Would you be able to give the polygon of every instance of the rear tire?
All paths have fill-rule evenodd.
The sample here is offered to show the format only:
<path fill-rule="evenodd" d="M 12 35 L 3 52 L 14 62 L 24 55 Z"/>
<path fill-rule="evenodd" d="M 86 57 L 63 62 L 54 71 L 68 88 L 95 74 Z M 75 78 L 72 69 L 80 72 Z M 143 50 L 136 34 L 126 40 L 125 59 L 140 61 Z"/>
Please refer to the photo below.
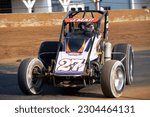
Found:
<path fill-rule="evenodd" d="M 126 57 L 122 62 L 125 68 L 126 74 L 126 83 L 127 85 L 131 85 L 133 81 L 134 64 L 134 56 L 133 47 L 132 49 L 131 45 L 127 44 L 118 44 L 114 46 L 113 51 L 114 52 L 119 52 L 124 53 L 124 55 L 122 54 L 117 53 L 119 54 L 113 54 L 112 59 L 115 60 L 119 60 L 120 62 L 121 58 L 122 60 L 125 55 Z"/>
<path fill-rule="evenodd" d="M 125 79 L 126 77 L 124 68 L 123 64 L 119 61 L 113 60 L 109 60 L 111 61 L 107 61 L 104 65 L 102 69 L 102 73 L 101 84 L 102 91 L 106 97 L 114 98 L 119 97 L 121 96 L 125 85 Z"/>
<path fill-rule="evenodd" d="M 28 59 L 23 60 L 19 67 L 18 72 L 18 83 L 21 90 L 21 91 L 27 95 L 36 94 L 40 94 L 42 90 L 41 88 L 43 81 L 43 79 L 38 76 L 41 75 L 43 72 L 44 66 L 40 60 L 35 58 L 36 59 L 30 58 L 26 58 Z"/>

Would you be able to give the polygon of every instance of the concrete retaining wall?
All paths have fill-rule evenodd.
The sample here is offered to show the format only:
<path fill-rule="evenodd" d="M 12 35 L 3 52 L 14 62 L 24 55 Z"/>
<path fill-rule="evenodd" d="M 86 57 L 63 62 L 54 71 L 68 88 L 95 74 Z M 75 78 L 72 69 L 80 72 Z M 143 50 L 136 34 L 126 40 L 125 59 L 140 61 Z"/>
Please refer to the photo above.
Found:
<path fill-rule="evenodd" d="M 49 13 L 31 14 L 0 14 L 0 28 L 7 27 L 25 27 L 42 26 L 48 26 L 61 25 L 62 21 L 62 20 L 66 14 L 67 13 L 60 12 L 62 13 Z M 113 10 L 109 11 L 110 20 L 110 24 L 112 22 L 117 22 L 134 21 L 146 21 L 150 20 L 150 9 L 142 9 L 140 10 Z"/>

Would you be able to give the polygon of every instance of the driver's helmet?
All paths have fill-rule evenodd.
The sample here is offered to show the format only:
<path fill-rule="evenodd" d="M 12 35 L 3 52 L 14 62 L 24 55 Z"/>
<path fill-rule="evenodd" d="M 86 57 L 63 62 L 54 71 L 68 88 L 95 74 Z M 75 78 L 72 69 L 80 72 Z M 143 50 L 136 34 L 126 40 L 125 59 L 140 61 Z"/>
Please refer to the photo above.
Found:
<path fill-rule="evenodd" d="M 83 22 L 79 24 L 79 28 L 84 31 L 91 32 L 95 31 L 94 30 L 94 24 L 90 22 Z"/>

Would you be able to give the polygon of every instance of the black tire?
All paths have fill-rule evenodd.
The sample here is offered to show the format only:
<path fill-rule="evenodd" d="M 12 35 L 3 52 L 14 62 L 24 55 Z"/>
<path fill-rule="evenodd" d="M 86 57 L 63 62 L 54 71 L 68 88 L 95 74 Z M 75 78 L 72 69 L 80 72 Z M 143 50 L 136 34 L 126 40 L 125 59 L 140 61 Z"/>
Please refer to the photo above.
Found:
<path fill-rule="evenodd" d="M 34 59 L 32 58 L 28 58 L 24 60 L 23 60 L 19 67 L 18 72 L 18 83 L 20 88 L 22 92 L 26 94 L 26 95 L 39 94 L 43 91 L 42 90 L 43 79 L 39 77 L 38 76 L 42 74 L 44 70 L 44 66 L 40 60 L 35 58 Z"/>
<path fill-rule="evenodd" d="M 120 61 L 114 60 L 109 60 L 111 61 L 107 61 L 104 65 L 102 69 L 101 84 L 102 91 L 105 96 L 108 97 L 113 98 L 120 97 L 122 94 L 125 84 L 126 75 L 125 74 L 125 70 L 123 65 Z"/>
<path fill-rule="evenodd" d="M 39 50 L 38 55 L 38 57 L 43 63 L 46 68 L 49 66 L 51 66 L 52 63 L 51 62 L 52 59 L 56 59 L 57 51 L 59 48 L 61 51 L 62 45 L 60 42 L 54 41 L 46 41 L 42 43 Z"/>
<path fill-rule="evenodd" d="M 126 74 L 126 83 L 127 85 L 131 85 L 133 81 L 134 64 L 134 56 L 133 47 L 132 49 L 131 45 L 127 44 L 118 44 L 114 46 L 113 51 L 113 52 L 117 52 L 115 53 L 120 52 L 125 54 L 118 54 L 120 53 L 116 54 L 113 54 L 112 59 L 115 60 L 119 60 L 119 61 L 123 59 L 125 55 L 126 57 L 122 62 L 125 68 Z"/>

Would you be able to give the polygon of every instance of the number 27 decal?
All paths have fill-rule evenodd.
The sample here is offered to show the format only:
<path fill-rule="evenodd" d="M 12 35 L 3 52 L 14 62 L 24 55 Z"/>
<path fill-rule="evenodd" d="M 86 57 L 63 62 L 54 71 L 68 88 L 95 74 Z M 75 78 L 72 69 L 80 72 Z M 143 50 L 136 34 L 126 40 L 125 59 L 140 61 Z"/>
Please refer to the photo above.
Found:
<path fill-rule="evenodd" d="M 79 69 L 80 68 L 84 65 L 85 59 L 73 59 L 63 58 L 65 59 L 61 59 L 59 62 L 59 67 L 56 69 L 59 71 L 78 71 Z"/>

